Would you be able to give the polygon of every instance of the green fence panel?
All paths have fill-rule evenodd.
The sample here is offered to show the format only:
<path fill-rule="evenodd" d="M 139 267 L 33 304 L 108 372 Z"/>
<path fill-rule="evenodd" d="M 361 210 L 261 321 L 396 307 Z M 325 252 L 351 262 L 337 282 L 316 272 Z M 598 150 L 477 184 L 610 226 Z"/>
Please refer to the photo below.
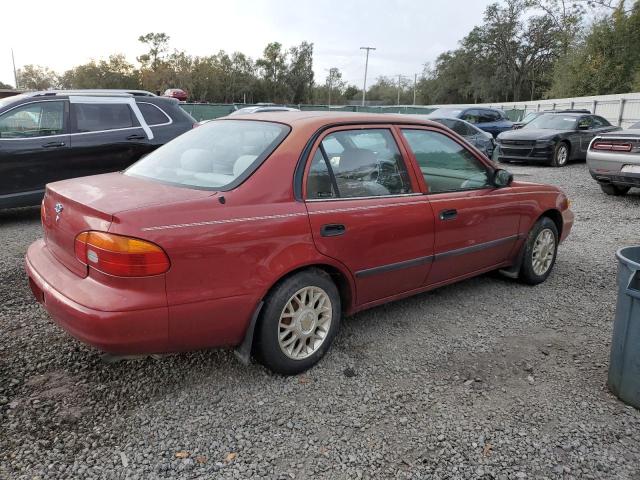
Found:
<path fill-rule="evenodd" d="M 317 105 L 302 105 L 290 104 L 289 107 L 298 108 L 304 111 L 321 111 L 344 112 L 385 113 L 418 114 L 427 114 L 435 110 L 436 108 L 415 106 L 367 106 L 347 105 L 339 106 Z M 237 109 L 255 105 L 245 104 L 222 104 L 182 103 L 179 105 L 197 121 L 209 120 L 225 116 Z"/>

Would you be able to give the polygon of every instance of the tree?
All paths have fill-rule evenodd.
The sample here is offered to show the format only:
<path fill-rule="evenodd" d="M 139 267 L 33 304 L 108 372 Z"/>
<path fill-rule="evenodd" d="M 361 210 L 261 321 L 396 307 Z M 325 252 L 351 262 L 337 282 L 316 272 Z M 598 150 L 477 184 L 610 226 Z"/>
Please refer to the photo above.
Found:
<path fill-rule="evenodd" d="M 262 58 L 256 60 L 256 65 L 260 71 L 263 81 L 263 95 L 272 102 L 282 102 L 286 101 L 288 90 L 285 80 L 287 76 L 286 55 L 282 50 L 282 45 L 277 42 L 272 42 L 265 47 Z"/>
<path fill-rule="evenodd" d="M 142 64 L 144 68 L 149 68 L 154 71 L 157 70 L 160 65 L 164 60 L 164 54 L 167 52 L 170 38 L 166 33 L 153 33 L 153 32 L 145 35 L 141 35 L 138 39 L 139 42 L 149 46 L 149 51 L 146 53 L 138 57 L 137 60 Z"/>
<path fill-rule="evenodd" d="M 60 79 L 61 86 L 64 88 L 81 89 L 106 89 L 110 88 L 117 89 L 137 89 L 141 88 L 138 72 L 133 65 L 128 62 L 123 54 L 112 55 L 106 60 L 93 60 L 85 64 L 77 66 L 65 72 Z"/>
<path fill-rule="evenodd" d="M 8 84 L 6 84 L 0 81 L 0 89 L 13 89 L 14 87 Z"/>
<path fill-rule="evenodd" d="M 58 75 L 53 71 L 46 67 L 35 65 L 26 65 L 17 71 L 18 83 L 19 87 L 23 89 L 34 90 L 46 90 L 58 87 L 59 83 Z"/>
<path fill-rule="evenodd" d="M 303 42 L 298 46 L 290 48 L 289 53 L 290 59 L 287 70 L 287 84 L 289 88 L 289 102 L 297 104 L 310 101 L 311 96 L 314 83 L 313 60 L 313 43 Z"/>

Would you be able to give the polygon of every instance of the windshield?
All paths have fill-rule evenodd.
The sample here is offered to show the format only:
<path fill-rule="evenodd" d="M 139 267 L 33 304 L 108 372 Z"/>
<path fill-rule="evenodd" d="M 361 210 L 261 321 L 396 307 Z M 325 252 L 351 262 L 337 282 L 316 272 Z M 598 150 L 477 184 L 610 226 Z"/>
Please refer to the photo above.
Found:
<path fill-rule="evenodd" d="M 277 146 L 289 132 L 289 128 L 281 124 L 266 122 L 234 120 L 219 120 L 206 123 L 180 136 L 146 156 L 126 170 L 126 175 L 148 178 L 162 182 L 204 189 L 224 189 L 242 176 L 250 174 Z"/>
<path fill-rule="evenodd" d="M 525 124 L 530 122 L 538 116 L 539 115 L 535 112 L 530 112 L 526 115 L 525 115 L 521 122 Z"/>
<path fill-rule="evenodd" d="M 634 124 L 630 127 L 628 128 L 632 129 L 640 129 L 640 122 Z"/>
<path fill-rule="evenodd" d="M 462 110 L 462 109 L 441 108 L 439 108 L 429 114 L 435 117 L 457 117 L 461 114 Z"/>
<path fill-rule="evenodd" d="M 0 99 L 0 108 L 2 108 L 10 104 L 22 99 L 29 98 L 30 96 L 31 95 L 23 94 L 19 94 L 21 95 L 16 95 Z"/>
<path fill-rule="evenodd" d="M 528 123 L 524 128 L 535 129 L 569 130 L 576 130 L 577 117 L 554 114 L 544 114 Z"/>

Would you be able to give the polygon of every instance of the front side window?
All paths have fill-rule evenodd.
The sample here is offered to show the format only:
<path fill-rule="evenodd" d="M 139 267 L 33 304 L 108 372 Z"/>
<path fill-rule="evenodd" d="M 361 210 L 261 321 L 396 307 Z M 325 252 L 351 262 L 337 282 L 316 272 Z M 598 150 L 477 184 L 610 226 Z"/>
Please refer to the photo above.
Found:
<path fill-rule="evenodd" d="M 13 109 L 6 113 L 0 116 L 0 138 L 25 138 L 55 135 L 64 133 L 64 101 L 48 101 L 27 104 Z"/>
<path fill-rule="evenodd" d="M 257 121 L 226 120 L 208 122 L 180 136 L 149 154 L 126 170 L 126 175 L 148 178 L 165 183 L 204 189 L 225 189 L 241 177 L 246 177 L 256 169 L 273 151 L 289 132 L 289 128 L 281 124 Z"/>
<path fill-rule="evenodd" d="M 128 104 L 98 104 L 90 103 L 84 104 L 75 102 L 72 106 L 72 110 L 76 123 L 76 131 L 82 133 L 119 129 L 134 127 L 134 121 L 132 112 Z"/>
<path fill-rule="evenodd" d="M 488 171 L 483 163 L 461 145 L 445 135 L 434 131 L 403 129 L 402 132 L 415 156 L 430 193 L 441 193 L 486 188 L 490 186 Z"/>
<path fill-rule="evenodd" d="M 412 193 L 412 189 L 406 168 L 397 145 L 390 130 L 384 129 L 360 129 L 334 132 L 326 136 L 314 154 L 307 179 L 307 198 L 313 199 L 369 197 Z"/>

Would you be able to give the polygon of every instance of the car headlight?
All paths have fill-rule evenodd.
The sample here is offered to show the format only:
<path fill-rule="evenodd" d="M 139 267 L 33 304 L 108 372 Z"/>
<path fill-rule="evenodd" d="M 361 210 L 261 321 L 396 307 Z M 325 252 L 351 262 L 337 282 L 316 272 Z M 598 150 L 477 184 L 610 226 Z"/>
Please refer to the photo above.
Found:
<path fill-rule="evenodd" d="M 549 146 L 553 144 L 554 142 L 551 140 L 536 140 L 536 146 Z"/>

